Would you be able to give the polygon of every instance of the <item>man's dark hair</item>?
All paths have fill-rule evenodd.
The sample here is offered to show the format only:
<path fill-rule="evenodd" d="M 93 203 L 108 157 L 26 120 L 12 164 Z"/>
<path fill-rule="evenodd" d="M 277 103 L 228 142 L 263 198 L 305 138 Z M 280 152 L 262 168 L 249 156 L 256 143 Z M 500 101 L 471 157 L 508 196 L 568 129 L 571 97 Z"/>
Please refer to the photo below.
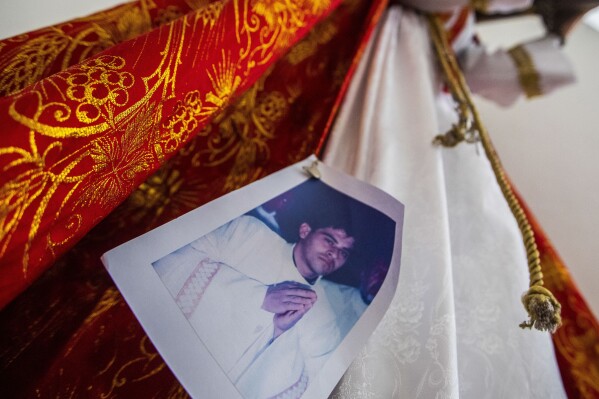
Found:
<path fill-rule="evenodd" d="M 350 205 L 354 200 L 334 189 L 318 181 L 311 180 L 304 183 L 299 187 L 302 189 L 288 194 L 293 198 L 292 205 L 279 215 L 276 216 L 281 228 L 279 234 L 289 242 L 297 242 L 299 239 L 299 226 L 303 223 L 309 224 L 312 230 L 322 228 L 331 227 L 344 230 L 348 235 L 353 237 L 355 232 L 353 226 L 356 222 L 352 220 L 352 214 L 355 212 Z"/>
<path fill-rule="evenodd" d="M 310 225 L 313 231 L 321 228 L 325 228 L 329 227 L 344 230 L 347 235 L 354 236 L 354 231 L 350 209 L 347 202 L 347 197 L 340 195 L 331 195 L 327 197 L 325 201 L 321 201 L 314 204 L 310 208 L 305 210 L 303 217 L 304 220 L 300 220 L 300 224 L 304 222 Z"/>

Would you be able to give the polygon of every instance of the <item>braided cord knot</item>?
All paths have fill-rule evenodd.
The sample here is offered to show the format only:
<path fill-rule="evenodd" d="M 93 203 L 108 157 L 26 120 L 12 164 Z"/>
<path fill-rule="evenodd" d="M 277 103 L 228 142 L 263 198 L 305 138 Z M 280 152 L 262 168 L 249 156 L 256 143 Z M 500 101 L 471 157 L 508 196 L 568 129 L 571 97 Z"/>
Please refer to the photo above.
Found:
<path fill-rule="evenodd" d="M 520 328 L 535 328 L 542 331 L 550 331 L 552 334 L 561 324 L 561 305 L 556 299 L 550 291 L 542 286 L 532 286 L 522 297 L 522 301 L 530 319 L 520 324 Z"/>

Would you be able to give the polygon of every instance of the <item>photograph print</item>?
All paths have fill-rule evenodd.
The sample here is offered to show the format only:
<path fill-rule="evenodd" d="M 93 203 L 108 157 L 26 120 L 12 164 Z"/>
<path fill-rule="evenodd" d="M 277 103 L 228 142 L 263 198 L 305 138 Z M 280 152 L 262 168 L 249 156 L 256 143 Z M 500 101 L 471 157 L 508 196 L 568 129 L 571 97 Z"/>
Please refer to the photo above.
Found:
<path fill-rule="evenodd" d="M 388 272 L 395 243 L 396 223 L 382 212 L 334 189 L 320 180 L 312 179 L 300 184 L 152 263 L 153 268 L 188 322 L 224 373 L 244 398 L 300 398 L 367 308 L 375 300 Z"/>

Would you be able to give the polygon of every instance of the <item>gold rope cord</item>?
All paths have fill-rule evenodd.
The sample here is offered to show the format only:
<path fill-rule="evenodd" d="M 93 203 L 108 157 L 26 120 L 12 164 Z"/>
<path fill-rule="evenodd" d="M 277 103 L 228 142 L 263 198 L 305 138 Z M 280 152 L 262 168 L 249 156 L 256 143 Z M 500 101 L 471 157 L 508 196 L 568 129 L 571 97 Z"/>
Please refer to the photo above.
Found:
<path fill-rule="evenodd" d="M 508 53 L 511 57 L 516 65 L 518 73 L 520 84 L 528 99 L 542 94 L 540 83 L 540 76 L 528 51 L 522 46 L 516 46 L 509 50 Z"/>
<path fill-rule="evenodd" d="M 459 121 L 446 135 L 440 135 L 435 138 L 434 143 L 452 147 L 462 141 L 472 142 L 480 139 L 486 155 L 489 160 L 497 181 L 522 234 L 527 256 L 530 279 L 529 290 L 522 296 L 522 301 L 529 316 L 529 320 L 520 324 L 520 328 L 530 328 L 534 327 L 539 330 L 554 332 L 561 324 L 561 306 L 550 291 L 543 287 L 543 275 L 541 269 L 540 257 L 532 228 L 524 212 L 509 183 L 497 154 L 472 100 L 470 92 L 448 40 L 444 27 L 439 17 L 435 15 L 428 15 L 430 32 L 435 51 L 451 93 L 458 106 Z"/>

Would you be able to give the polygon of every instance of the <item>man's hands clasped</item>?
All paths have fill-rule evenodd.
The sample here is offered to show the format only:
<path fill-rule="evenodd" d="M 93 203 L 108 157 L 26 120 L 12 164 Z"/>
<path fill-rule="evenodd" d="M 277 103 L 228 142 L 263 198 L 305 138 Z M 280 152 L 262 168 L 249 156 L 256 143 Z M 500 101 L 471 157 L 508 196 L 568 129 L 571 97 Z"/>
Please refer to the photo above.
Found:
<path fill-rule="evenodd" d="M 286 281 L 281 283 L 270 285 L 267 290 L 263 303 L 262 308 L 267 311 L 275 314 L 273 319 L 274 327 L 274 339 L 295 325 L 311 308 L 317 299 L 316 293 L 307 285 L 292 281 Z"/>

